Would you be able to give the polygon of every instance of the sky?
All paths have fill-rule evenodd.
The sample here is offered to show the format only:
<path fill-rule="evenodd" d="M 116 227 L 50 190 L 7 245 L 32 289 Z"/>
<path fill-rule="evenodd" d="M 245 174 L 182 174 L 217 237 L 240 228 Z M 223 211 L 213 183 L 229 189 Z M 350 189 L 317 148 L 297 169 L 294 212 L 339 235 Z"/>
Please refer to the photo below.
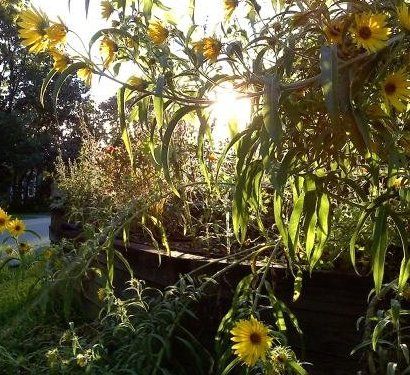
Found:
<path fill-rule="evenodd" d="M 111 21 L 102 20 L 100 13 L 100 0 L 90 0 L 90 5 L 88 18 L 86 18 L 84 7 L 84 0 L 71 0 L 71 6 L 69 10 L 68 5 L 68 0 L 31 0 L 32 5 L 43 10 L 52 20 L 56 20 L 59 16 L 69 28 L 77 33 L 86 45 L 95 32 L 110 25 Z M 206 24 L 210 33 L 222 19 L 223 15 L 222 0 L 196 0 L 196 8 L 197 22 L 201 24 Z M 169 17 L 178 21 L 178 26 L 183 29 L 189 26 L 190 20 L 187 12 L 189 0 L 163 0 L 163 4 L 172 7 L 172 11 L 165 15 L 162 10 L 157 10 L 152 16 L 158 16 L 160 19 Z M 91 92 L 92 97 L 98 102 L 105 100 L 114 95 L 119 85 L 106 78 L 94 77 Z M 118 79 L 126 80 L 130 75 L 128 67 L 123 67 Z M 68 42 L 76 48 L 81 48 L 81 43 L 72 35 Z"/>

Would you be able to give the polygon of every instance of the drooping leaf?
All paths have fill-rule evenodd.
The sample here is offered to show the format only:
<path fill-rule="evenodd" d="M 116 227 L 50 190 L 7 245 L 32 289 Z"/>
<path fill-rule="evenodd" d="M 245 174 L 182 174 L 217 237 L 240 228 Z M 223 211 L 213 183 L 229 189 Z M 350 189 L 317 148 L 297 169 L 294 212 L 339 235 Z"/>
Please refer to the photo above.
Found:
<path fill-rule="evenodd" d="M 318 215 L 317 236 L 318 243 L 314 250 L 312 256 L 310 260 L 310 270 L 312 271 L 314 267 L 321 257 L 323 253 L 325 245 L 329 235 L 330 207 L 330 201 L 328 195 L 323 192 L 318 198 L 317 217 Z"/>
<path fill-rule="evenodd" d="M 284 244 L 285 248 L 288 248 L 288 233 L 287 228 L 284 223 L 282 215 L 282 196 L 276 192 L 274 194 L 274 215 L 275 223 Z"/>
<path fill-rule="evenodd" d="M 305 193 L 302 193 L 297 199 L 295 204 L 291 215 L 289 221 L 288 229 L 289 237 L 289 241 L 288 243 L 290 252 L 292 257 L 294 256 L 298 246 L 299 242 L 299 236 L 301 223 L 302 219 L 303 209 L 304 205 Z"/>
<path fill-rule="evenodd" d="M 271 78 L 267 78 L 264 86 L 263 103 L 263 119 L 265 128 L 268 134 L 277 145 L 281 139 L 283 130 L 283 126 L 282 121 L 279 114 L 279 105 L 281 94 L 281 88 L 278 79 L 274 76 L 269 77 Z"/>
<path fill-rule="evenodd" d="M 320 67 L 321 71 L 320 76 L 320 81 L 325 100 L 325 104 L 330 117 L 334 122 L 339 115 L 338 90 L 338 59 L 335 45 L 333 46 L 325 45 L 321 47 L 320 54 Z"/>
<path fill-rule="evenodd" d="M 126 120 L 125 107 L 125 87 L 121 87 L 117 93 L 117 97 L 118 113 L 120 124 L 121 137 L 123 141 L 127 151 L 132 169 L 134 168 L 134 159 L 131 141 L 129 130 Z"/>
<path fill-rule="evenodd" d="M 57 73 L 58 72 L 54 69 L 52 69 L 47 75 L 42 84 L 40 91 L 40 102 L 43 107 L 44 107 L 44 99 L 46 91 L 53 78 Z"/>
<path fill-rule="evenodd" d="M 172 181 L 169 166 L 169 152 L 171 140 L 175 128 L 180 120 L 187 114 L 197 108 L 194 106 L 187 106 L 181 108 L 176 111 L 166 127 L 165 133 L 163 137 L 162 147 L 161 154 L 161 161 L 163 168 L 165 178 L 174 193 L 179 197 L 180 195 Z"/>
<path fill-rule="evenodd" d="M 376 214 L 374 225 L 373 233 L 372 244 L 371 250 L 373 258 L 373 275 L 375 286 L 376 293 L 380 292 L 383 280 L 385 264 L 385 256 L 387 248 L 387 235 L 388 237 L 387 228 L 387 209 L 384 204 L 377 209 Z"/>

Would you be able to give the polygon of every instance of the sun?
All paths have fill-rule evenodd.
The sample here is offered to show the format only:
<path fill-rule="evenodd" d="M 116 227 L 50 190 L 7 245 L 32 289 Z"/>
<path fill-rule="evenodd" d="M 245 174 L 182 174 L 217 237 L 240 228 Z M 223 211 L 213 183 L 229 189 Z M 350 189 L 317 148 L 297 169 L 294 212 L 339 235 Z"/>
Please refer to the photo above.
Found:
<path fill-rule="evenodd" d="M 232 84 L 225 84 L 217 87 L 211 92 L 210 98 L 215 101 L 210 110 L 211 119 L 213 123 L 212 134 L 214 141 L 218 144 L 226 143 L 233 135 L 246 129 L 251 117 L 251 112 L 252 108 L 250 99 L 245 97 L 236 91 L 235 90 Z"/>

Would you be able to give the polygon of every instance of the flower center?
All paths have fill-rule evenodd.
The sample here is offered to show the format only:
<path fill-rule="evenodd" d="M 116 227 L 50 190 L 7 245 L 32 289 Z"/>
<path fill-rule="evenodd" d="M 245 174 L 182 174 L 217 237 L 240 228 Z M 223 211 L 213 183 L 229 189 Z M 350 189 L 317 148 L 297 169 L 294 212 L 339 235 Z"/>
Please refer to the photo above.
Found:
<path fill-rule="evenodd" d="M 0 225 L 4 225 L 6 221 L 5 220 L 4 218 L 0 218 Z"/>
<path fill-rule="evenodd" d="M 16 225 L 15 228 L 16 231 L 20 231 L 21 229 L 22 228 L 18 225 Z"/>
<path fill-rule="evenodd" d="M 389 95 L 393 95 L 396 91 L 396 85 L 393 83 L 387 83 L 384 88 L 386 94 Z"/>
<path fill-rule="evenodd" d="M 261 343 L 261 337 L 258 333 L 252 332 L 250 336 L 250 340 L 252 344 L 256 345 Z"/>
<path fill-rule="evenodd" d="M 367 26 L 363 26 L 359 29 L 358 33 L 361 38 L 365 40 L 369 39 L 372 35 L 372 33 L 371 29 Z"/>

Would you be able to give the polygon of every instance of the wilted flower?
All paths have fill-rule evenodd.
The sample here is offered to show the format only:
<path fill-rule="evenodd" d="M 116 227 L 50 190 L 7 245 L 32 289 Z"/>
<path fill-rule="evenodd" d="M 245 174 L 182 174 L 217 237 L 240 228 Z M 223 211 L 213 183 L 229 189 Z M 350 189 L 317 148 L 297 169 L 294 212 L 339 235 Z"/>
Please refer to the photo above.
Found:
<path fill-rule="evenodd" d="M 232 14 L 238 5 L 238 0 L 224 0 L 224 6 L 225 16 L 226 18 L 230 18 Z"/>
<path fill-rule="evenodd" d="M 153 42 L 154 44 L 159 45 L 163 43 L 167 38 L 169 34 L 169 31 L 164 27 L 162 25 L 159 21 L 153 21 L 149 24 L 147 33 L 149 37 Z"/>
<path fill-rule="evenodd" d="M 329 22 L 324 29 L 324 32 L 329 43 L 342 44 L 343 40 L 343 21 L 339 19 L 340 20 L 334 20 Z"/>
<path fill-rule="evenodd" d="M 127 83 L 128 85 L 133 87 L 135 90 L 139 91 L 143 91 L 147 87 L 148 83 L 143 79 L 136 76 L 131 76 L 127 81 Z"/>
<path fill-rule="evenodd" d="M 26 254 L 30 252 L 31 250 L 31 246 L 26 243 L 20 243 L 19 246 L 19 250 L 21 254 Z"/>
<path fill-rule="evenodd" d="M 211 37 L 208 37 L 203 39 L 202 44 L 203 42 L 202 49 L 202 53 L 204 57 L 212 61 L 216 61 L 217 58 L 221 51 L 222 45 L 220 41 L 216 39 Z"/>
<path fill-rule="evenodd" d="M 88 361 L 86 356 L 82 354 L 78 354 L 76 357 L 76 361 L 78 366 L 83 367 L 85 367 L 86 366 Z"/>
<path fill-rule="evenodd" d="M 117 44 L 109 38 L 108 37 L 104 37 L 101 42 L 100 47 L 100 52 L 103 59 L 103 64 L 105 68 L 109 68 L 107 67 L 114 61 L 118 48 Z"/>
<path fill-rule="evenodd" d="M 115 9 L 114 8 L 110 1 L 106 0 L 105 0 L 101 2 L 101 14 L 102 18 L 107 19 L 111 16 Z"/>
<path fill-rule="evenodd" d="M 55 46 L 56 45 L 63 43 L 65 43 L 67 34 L 67 29 L 65 25 L 58 23 L 56 23 L 46 29 L 46 33 L 51 45 Z"/>
<path fill-rule="evenodd" d="M 61 53 L 58 51 L 54 50 L 50 52 L 50 54 L 54 60 L 53 62 L 53 66 L 55 70 L 59 72 L 63 72 L 67 67 L 70 63 L 70 60 L 68 56 Z"/>
<path fill-rule="evenodd" d="M 85 67 L 78 69 L 77 74 L 78 77 L 83 80 L 85 84 L 89 87 L 91 86 L 92 77 L 93 73 L 92 69 L 88 66 L 85 66 Z"/>

